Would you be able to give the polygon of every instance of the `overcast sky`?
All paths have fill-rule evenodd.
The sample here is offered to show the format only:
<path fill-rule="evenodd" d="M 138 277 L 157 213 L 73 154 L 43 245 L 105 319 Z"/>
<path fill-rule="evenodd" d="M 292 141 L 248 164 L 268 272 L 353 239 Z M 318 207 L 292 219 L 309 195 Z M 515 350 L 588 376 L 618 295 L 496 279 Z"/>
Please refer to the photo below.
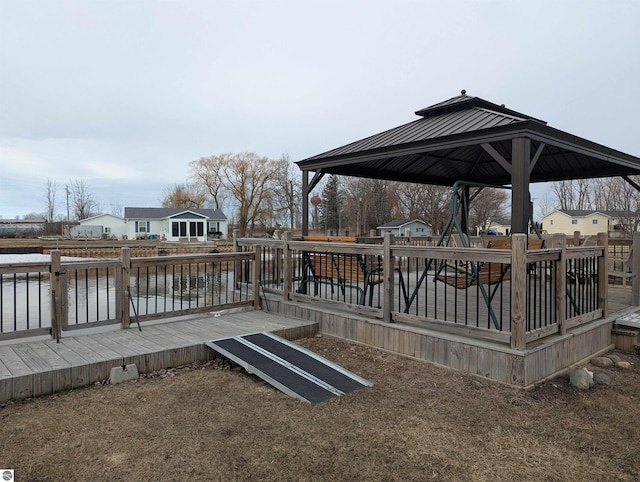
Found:
<path fill-rule="evenodd" d="M 189 162 L 207 155 L 248 151 L 275 158 L 286 152 L 294 162 L 416 119 L 414 111 L 455 96 L 461 91 L 547 121 L 551 126 L 640 157 L 640 1 L 400 1 L 134 1 L 0 1 L 0 217 L 9 218 L 46 210 L 45 189 L 47 178 L 59 184 L 57 213 L 66 212 L 63 185 L 74 179 L 83 178 L 105 212 L 113 205 L 159 207 L 164 188 L 187 179 Z M 543 190 L 534 188 L 531 195 L 540 196 Z"/>

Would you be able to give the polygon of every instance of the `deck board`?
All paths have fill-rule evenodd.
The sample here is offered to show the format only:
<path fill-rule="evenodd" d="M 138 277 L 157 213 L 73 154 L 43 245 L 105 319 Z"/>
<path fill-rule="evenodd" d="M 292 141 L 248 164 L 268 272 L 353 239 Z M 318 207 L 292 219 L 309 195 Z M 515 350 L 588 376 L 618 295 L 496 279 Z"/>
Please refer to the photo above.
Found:
<path fill-rule="evenodd" d="M 210 314 L 184 316 L 142 325 L 142 332 L 135 324 L 126 330 L 110 327 L 98 333 L 87 333 L 75 330 L 64 334 L 59 343 L 54 340 L 34 341 L 17 340 L 12 343 L 0 345 L 0 402 L 48 394 L 63 390 L 89 385 L 95 382 L 108 379 L 112 367 L 135 362 L 140 373 L 182 365 L 211 358 L 215 354 L 204 344 L 208 340 L 265 331 L 278 331 L 290 329 L 293 337 L 295 333 L 316 333 L 317 323 L 260 311 L 249 311 L 223 314 L 218 316 Z"/>

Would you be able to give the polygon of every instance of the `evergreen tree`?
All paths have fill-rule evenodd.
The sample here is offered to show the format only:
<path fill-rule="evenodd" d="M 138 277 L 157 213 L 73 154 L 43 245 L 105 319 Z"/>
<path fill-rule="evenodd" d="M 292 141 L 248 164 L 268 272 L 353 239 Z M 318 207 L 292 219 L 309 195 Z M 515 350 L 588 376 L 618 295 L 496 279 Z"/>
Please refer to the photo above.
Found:
<path fill-rule="evenodd" d="M 322 201 L 320 205 L 321 217 L 321 221 L 326 230 L 339 230 L 340 226 L 341 195 L 339 179 L 336 175 L 331 175 L 328 180 L 322 192 Z"/>

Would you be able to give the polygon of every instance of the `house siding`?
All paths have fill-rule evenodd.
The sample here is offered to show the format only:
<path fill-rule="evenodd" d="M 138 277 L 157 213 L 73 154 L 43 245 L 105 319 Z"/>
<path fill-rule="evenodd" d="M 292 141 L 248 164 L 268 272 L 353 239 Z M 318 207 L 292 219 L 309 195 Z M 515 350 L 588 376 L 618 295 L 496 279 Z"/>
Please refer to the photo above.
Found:
<path fill-rule="evenodd" d="M 432 234 L 432 228 L 428 225 L 417 221 L 413 221 L 396 227 L 384 227 L 382 226 L 378 228 L 381 236 L 388 232 L 394 235 L 399 237 L 406 236 L 407 230 L 411 231 L 410 232 L 410 236 L 413 237 L 428 236 Z"/>
<path fill-rule="evenodd" d="M 128 227 L 125 219 L 120 217 L 108 214 L 105 214 L 78 221 L 81 226 L 100 226 L 102 229 L 102 233 L 108 236 L 113 236 L 118 239 L 121 239 L 128 234 Z"/>
<path fill-rule="evenodd" d="M 543 218 L 543 229 L 550 234 L 560 233 L 570 235 L 577 231 L 586 236 L 595 235 L 601 232 L 607 232 L 609 229 L 609 217 L 603 214 L 598 212 L 584 216 L 571 216 L 565 213 L 559 211 L 555 211 Z"/>

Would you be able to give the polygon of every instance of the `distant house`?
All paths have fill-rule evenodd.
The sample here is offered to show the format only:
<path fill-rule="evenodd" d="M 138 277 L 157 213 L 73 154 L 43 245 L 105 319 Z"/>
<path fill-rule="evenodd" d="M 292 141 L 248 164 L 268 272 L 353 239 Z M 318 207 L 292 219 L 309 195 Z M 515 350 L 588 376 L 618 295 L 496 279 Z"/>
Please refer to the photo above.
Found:
<path fill-rule="evenodd" d="M 127 235 L 129 239 L 152 239 L 157 238 L 169 241 L 185 241 L 189 242 L 204 241 L 212 237 L 225 239 L 228 230 L 227 219 L 223 212 L 218 209 L 194 209 L 125 207 L 125 220 L 127 227 Z"/>
<path fill-rule="evenodd" d="M 158 239 L 169 241 L 203 242 L 211 238 L 225 239 L 228 229 L 227 218 L 221 210 L 217 209 L 144 208 L 136 207 L 125 207 L 124 218 L 108 214 L 104 214 L 81 220 L 80 225 L 74 228 L 72 234 L 76 237 L 114 237 L 120 239 Z"/>
<path fill-rule="evenodd" d="M 418 219 L 411 220 L 407 219 L 403 219 L 401 220 L 395 220 L 377 227 L 378 233 L 382 236 L 388 232 L 395 236 L 407 236 L 411 237 L 428 236 L 432 234 L 432 226 Z"/>
<path fill-rule="evenodd" d="M 88 238 L 92 237 L 101 238 L 101 237 L 122 239 L 127 233 L 127 224 L 124 218 L 110 214 L 103 214 L 84 219 L 79 221 L 79 225 L 71 228 L 71 237 L 83 237 Z"/>
<path fill-rule="evenodd" d="M 637 218 L 637 214 L 624 211 L 569 210 L 555 210 L 543 217 L 543 228 L 547 233 L 552 234 L 556 233 L 571 234 L 576 231 L 580 231 L 584 235 L 594 235 L 600 232 L 607 232 L 615 230 L 629 230 L 629 224 L 631 219 Z"/>

